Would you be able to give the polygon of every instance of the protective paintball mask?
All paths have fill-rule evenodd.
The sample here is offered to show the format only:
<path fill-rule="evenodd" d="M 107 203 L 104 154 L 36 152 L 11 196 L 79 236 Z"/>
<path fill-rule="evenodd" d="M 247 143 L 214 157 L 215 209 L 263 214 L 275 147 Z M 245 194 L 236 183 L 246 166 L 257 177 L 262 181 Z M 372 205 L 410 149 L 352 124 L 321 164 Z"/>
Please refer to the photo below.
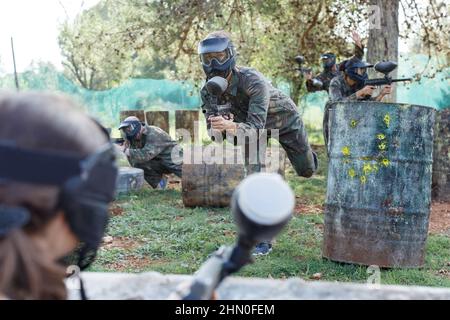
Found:
<path fill-rule="evenodd" d="M 69 256 L 59 261 L 68 265 L 73 264 L 84 270 L 93 262 L 98 248 L 102 240 L 108 220 L 108 205 L 114 198 L 117 174 L 118 170 L 115 161 L 114 148 L 111 143 L 107 143 L 96 152 L 86 157 L 81 157 L 71 152 L 55 151 L 40 151 L 30 150 L 16 146 L 13 141 L 0 140 L 0 178 L 1 182 L 13 181 L 41 185 L 50 185 L 60 187 L 59 201 L 55 210 L 62 209 L 71 230 L 79 240 L 80 246 Z M 26 226 L 30 218 L 30 213 L 26 207 L 10 207 L 0 206 L 0 237 L 5 235 L 12 230 Z M 82 298 L 86 298 L 82 288 Z"/>
<path fill-rule="evenodd" d="M 327 70 L 331 69 L 336 63 L 336 57 L 334 54 L 330 53 L 324 53 L 326 54 L 322 54 L 320 58 L 321 58 L 323 68 Z"/>
<path fill-rule="evenodd" d="M 365 81 L 368 79 L 368 76 L 366 72 L 365 71 L 362 75 L 358 73 L 354 70 L 350 70 L 345 73 L 349 76 L 350 79 L 356 81 L 356 85 L 355 85 L 358 90 L 363 88 L 364 86 Z"/>
<path fill-rule="evenodd" d="M 356 82 L 355 88 L 358 90 L 363 88 L 365 82 L 368 78 L 367 69 L 368 67 L 372 67 L 372 65 L 371 65 L 359 60 L 348 60 L 346 63 L 345 69 L 345 73 L 348 77 Z M 363 72 L 359 72 L 359 70 L 363 70 Z"/>
<path fill-rule="evenodd" d="M 217 76 L 224 78 L 226 78 L 231 70 L 235 67 L 236 61 L 236 54 L 234 46 L 230 40 L 230 39 L 224 37 L 222 38 L 208 38 L 201 41 L 198 47 L 198 52 L 203 69 L 208 79 Z"/>
<path fill-rule="evenodd" d="M 139 121 L 131 120 L 129 121 L 123 121 L 119 127 L 120 128 L 118 129 L 123 131 L 127 140 L 131 141 L 136 138 L 136 137 L 139 133 L 141 129 L 142 125 Z"/>

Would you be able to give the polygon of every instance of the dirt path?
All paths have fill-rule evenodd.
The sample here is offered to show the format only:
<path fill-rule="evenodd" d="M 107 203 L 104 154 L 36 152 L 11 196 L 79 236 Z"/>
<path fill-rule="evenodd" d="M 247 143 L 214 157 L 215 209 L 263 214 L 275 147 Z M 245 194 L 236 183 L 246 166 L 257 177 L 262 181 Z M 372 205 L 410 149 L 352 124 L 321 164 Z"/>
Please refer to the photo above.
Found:
<path fill-rule="evenodd" d="M 434 202 L 432 203 L 429 229 L 429 233 L 434 234 L 444 234 L 450 236 L 450 203 L 446 202 Z"/>

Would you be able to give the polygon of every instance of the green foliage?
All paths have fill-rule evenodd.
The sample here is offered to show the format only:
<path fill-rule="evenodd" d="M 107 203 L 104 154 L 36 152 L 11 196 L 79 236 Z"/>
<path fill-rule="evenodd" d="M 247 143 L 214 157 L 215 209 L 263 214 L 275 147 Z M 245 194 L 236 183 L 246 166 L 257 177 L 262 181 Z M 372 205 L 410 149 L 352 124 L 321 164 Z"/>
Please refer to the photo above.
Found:
<path fill-rule="evenodd" d="M 198 86 L 204 77 L 197 54 L 197 43 L 210 32 L 222 29 L 230 32 L 239 53 L 238 63 L 256 68 L 276 83 L 287 83 L 293 100 L 297 102 L 305 89 L 292 58 L 301 53 L 317 72 L 320 68 L 318 56 L 325 51 L 336 52 L 339 61 L 352 55 L 351 45 L 347 41 L 352 30 L 367 31 L 369 20 L 368 2 L 360 0 L 329 0 L 313 1 L 281 0 L 271 1 L 249 0 L 216 0 L 202 1 L 180 0 L 155 1 L 139 0 L 122 1 L 102 0 L 98 5 L 84 12 L 73 22 L 67 22 L 62 25 L 59 40 L 65 60 L 66 74 L 85 88 L 100 90 L 114 87 L 129 77 L 140 78 L 149 77 L 157 79 L 163 78 L 196 80 Z M 430 58 L 431 47 L 445 56 L 448 51 L 446 12 L 443 2 L 435 0 L 423 2 L 400 0 L 402 11 L 407 17 L 402 36 L 407 38 L 411 33 L 420 38 Z"/>
<path fill-rule="evenodd" d="M 61 47 L 66 58 L 67 73 L 72 75 L 83 87 L 94 89 L 104 89 L 115 85 L 130 76 L 149 77 L 167 76 L 182 79 L 202 79 L 203 76 L 196 50 L 198 42 L 211 31 L 222 29 L 232 32 L 235 43 L 240 53 L 240 64 L 254 66 L 273 79 L 279 79 L 295 84 L 290 88 L 299 88 L 299 78 L 294 70 L 293 57 L 301 52 L 313 65 L 318 65 L 318 55 L 323 51 L 334 51 L 344 56 L 351 54 L 344 38 L 350 29 L 355 28 L 356 20 L 341 28 L 337 26 L 342 25 L 339 13 L 350 3 L 363 3 L 356 0 L 334 1 L 330 0 L 318 1 L 293 1 L 281 0 L 268 2 L 255 0 L 201 1 L 176 0 L 166 1 L 147 1 L 137 0 L 124 2 L 103 0 L 96 6 L 84 12 L 72 23 L 67 22 L 61 27 L 60 39 Z M 357 15 L 360 23 L 364 17 L 362 13 Z M 338 34 L 336 30 L 347 30 Z"/>
<path fill-rule="evenodd" d="M 78 16 L 72 24 L 65 22 L 61 27 L 59 38 L 59 44 L 61 48 L 62 54 L 65 58 L 64 64 L 68 75 L 86 89 L 92 89 L 101 90 L 113 87 L 130 76 L 130 64 L 126 61 L 131 59 L 131 54 L 123 52 L 117 55 L 117 49 L 111 38 L 110 33 L 116 31 L 114 28 L 114 21 L 118 18 L 112 19 L 113 13 L 113 7 L 110 8 L 100 3 L 99 5 L 89 10 Z"/>
<path fill-rule="evenodd" d="M 120 215 L 112 217 L 107 233 L 117 239 L 132 242 L 132 246 L 103 247 L 91 271 L 119 271 L 132 272 L 155 271 L 164 273 L 193 274 L 212 252 L 222 245 L 230 245 L 235 242 L 236 230 L 229 209 L 201 208 L 185 208 L 182 203 L 180 190 L 171 190 L 166 191 L 145 189 L 130 196 L 123 196 L 114 203 L 125 211 Z M 315 147 L 319 154 L 320 170 L 313 178 L 307 179 L 296 176 L 291 167 L 287 172 L 287 180 L 295 192 L 298 202 L 305 206 L 301 213 L 297 212 L 286 228 L 275 242 L 273 252 L 266 257 L 258 257 L 254 264 L 245 267 L 238 275 L 242 276 L 283 278 L 288 277 L 299 277 L 309 279 L 314 273 L 322 273 L 322 281 L 365 282 L 369 275 L 366 267 L 357 265 L 336 263 L 322 258 L 321 251 L 324 218 L 320 208 L 324 201 L 326 182 L 327 162 L 323 147 Z M 427 242 L 425 267 L 420 269 L 381 269 L 381 284 L 417 285 L 450 287 L 450 279 L 438 271 L 442 269 L 448 270 L 447 264 L 450 259 L 450 240 L 448 236 L 430 235 Z"/>

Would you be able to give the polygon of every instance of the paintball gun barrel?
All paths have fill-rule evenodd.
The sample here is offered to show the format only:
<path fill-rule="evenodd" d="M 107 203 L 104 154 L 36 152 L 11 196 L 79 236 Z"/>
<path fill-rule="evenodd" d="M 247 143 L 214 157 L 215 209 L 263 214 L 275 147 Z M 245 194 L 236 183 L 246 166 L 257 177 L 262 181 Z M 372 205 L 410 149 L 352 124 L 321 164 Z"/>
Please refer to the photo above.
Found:
<path fill-rule="evenodd" d="M 230 112 L 229 108 L 227 108 L 227 105 L 223 106 L 218 104 L 219 99 L 228 88 L 228 81 L 222 77 L 216 76 L 207 81 L 206 86 L 207 91 L 210 95 L 210 102 L 211 110 L 214 116 L 225 115 L 229 114 Z"/>
<path fill-rule="evenodd" d="M 125 139 L 122 137 L 120 138 L 110 138 L 110 142 L 119 145 L 123 145 L 125 143 Z M 99 124 L 108 134 L 108 136 L 111 136 L 111 128 L 107 128 L 102 125 L 99 122 Z"/>
<path fill-rule="evenodd" d="M 123 145 L 125 143 L 125 139 L 123 138 L 112 138 L 110 139 L 112 143 L 120 145 Z"/>
<path fill-rule="evenodd" d="M 291 218 L 295 202 L 294 194 L 288 185 L 279 175 L 272 173 L 256 173 L 243 180 L 234 191 L 231 202 L 232 212 L 239 230 L 237 242 L 234 247 L 223 246 L 218 250 L 203 264 L 195 275 L 193 280 L 187 287 L 184 283 L 172 297 L 176 299 L 197 300 L 211 299 L 215 290 L 225 277 L 240 270 L 244 266 L 252 262 L 251 253 L 257 243 L 270 240 L 280 232 Z"/>
<path fill-rule="evenodd" d="M 298 71 L 299 71 L 302 78 L 303 78 L 304 74 L 308 74 L 312 72 L 312 69 L 303 67 L 304 62 L 305 64 L 305 60 L 304 56 L 300 55 L 299 55 L 294 58 L 297 63 L 299 64 L 299 68 L 294 69 Z M 323 86 L 323 82 L 320 80 L 316 78 L 312 78 L 310 81 L 311 85 L 317 88 L 322 88 Z"/>
<path fill-rule="evenodd" d="M 374 68 L 376 71 L 384 74 L 384 78 L 370 79 L 366 80 L 364 84 L 366 86 L 374 86 L 389 85 L 395 82 L 399 82 L 410 81 L 413 79 L 409 78 L 397 79 L 393 79 L 388 74 L 397 68 L 397 63 L 390 61 L 382 61 L 375 64 Z"/>
<path fill-rule="evenodd" d="M 231 118 L 231 107 L 230 103 L 223 105 L 219 105 L 219 99 L 228 88 L 228 81 L 222 77 L 216 76 L 208 80 L 206 84 L 206 88 L 210 96 L 209 101 L 210 102 L 211 114 L 214 116 L 221 116 L 229 121 Z M 212 140 L 215 141 L 215 136 L 211 133 L 210 135 Z M 208 126 L 208 130 L 210 130 L 210 124 L 207 118 Z"/>

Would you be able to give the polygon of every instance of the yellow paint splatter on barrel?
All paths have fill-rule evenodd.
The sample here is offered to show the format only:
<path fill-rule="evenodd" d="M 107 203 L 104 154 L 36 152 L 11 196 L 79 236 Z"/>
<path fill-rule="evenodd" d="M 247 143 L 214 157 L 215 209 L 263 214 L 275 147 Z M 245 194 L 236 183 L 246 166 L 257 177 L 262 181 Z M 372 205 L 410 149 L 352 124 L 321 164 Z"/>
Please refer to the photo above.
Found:
<path fill-rule="evenodd" d="M 345 156 L 349 156 L 350 154 L 350 147 L 348 146 L 344 146 L 341 150 L 342 154 Z"/>
<path fill-rule="evenodd" d="M 354 169 L 352 168 L 348 170 L 348 175 L 352 178 L 354 178 L 356 175 L 356 173 Z"/>
<path fill-rule="evenodd" d="M 388 114 L 386 114 L 383 119 L 383 121 L 386 125 L 386 127 L 389 127 L 390 123 L 390 115 Z"/>
<path fill-rule="evenodd" d="M 364 175 L 365 175 L 369 174 L 372 170 L 372 167 L 370 163 L 366 163 L 368 164 L 364 164 L 363 169 Z"/>

